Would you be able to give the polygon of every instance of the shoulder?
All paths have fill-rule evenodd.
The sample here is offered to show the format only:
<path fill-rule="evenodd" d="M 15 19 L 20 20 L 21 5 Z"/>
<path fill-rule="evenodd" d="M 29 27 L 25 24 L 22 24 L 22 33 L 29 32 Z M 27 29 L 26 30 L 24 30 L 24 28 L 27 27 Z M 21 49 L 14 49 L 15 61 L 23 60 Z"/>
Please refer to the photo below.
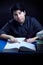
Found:
<path fill-rule="evenodd" d="M 27 20 L 32 23 L 37 23 L 38 21 L 35 17 L 27 16 L 26 15 L 26 20 Z"/>
<path fill-rule="evenodd" d="M 26 16 L 26 20 L 29 20 L 30 16 Z"/>
<path fill-rule="evenodd" d="M 35 17 L 27 16 L 26 15 L 26 19 L 33 21 L 37 20 Z"/>
<path fill-rule="evenodd" d="M 14 23 L 14 19 L 11 19 L 11 21 L 10 19 L 8 23 L 11 27 Z"/>
<path fill-rule="evenodd" d="M 39 25 L 40 24 L 37 18 L 31 16 L 27 16 L 27 18 L 28 22 L 29 22 L 33 25 Z"/>
<path fill-rule="evenodd" d="M 37 20 L 35 17 L 29 17 L 31 18 L 31 22 L 34 24 L 39 24 L 38 18 Z"/>
<path fill-rule="evenodd" d="M 31 20 L 34 21 L 38 21 L 35 17 L 31 17 Z"/>
<path fill-rule="evenodd" d="M 12 23 L 13 21 L 13 19 L 9 20 L 9 23 Z"/>

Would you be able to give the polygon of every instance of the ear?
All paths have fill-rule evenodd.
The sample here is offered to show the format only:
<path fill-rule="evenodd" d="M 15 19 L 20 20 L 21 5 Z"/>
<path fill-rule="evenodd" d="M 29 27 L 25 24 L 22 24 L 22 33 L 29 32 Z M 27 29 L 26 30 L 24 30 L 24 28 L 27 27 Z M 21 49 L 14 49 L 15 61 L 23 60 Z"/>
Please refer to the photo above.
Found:
<path fill-rule="evenodd" d="M 26 11 L 24 9 L 24 13 L 26 16 Z"/>

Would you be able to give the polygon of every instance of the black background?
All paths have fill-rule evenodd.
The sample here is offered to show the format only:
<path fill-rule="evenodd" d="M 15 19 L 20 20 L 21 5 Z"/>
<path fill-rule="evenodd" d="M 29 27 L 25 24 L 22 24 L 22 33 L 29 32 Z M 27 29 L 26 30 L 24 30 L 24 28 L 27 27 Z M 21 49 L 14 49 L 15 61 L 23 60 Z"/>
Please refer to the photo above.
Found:
<path fill-rule="evenodd" d="M 37 19 L 41 24 L 43 27 L 43 15 L 42 17 L 43 13 L 43 5 L 42 0 L 38 1 L 39 0 L 0 0 L 0 28 L 10 19 L 11 19 L 10 7 L 15 3 L 18 2 L 22 3 L 26 8 L 28 13 L 28 15 L 30 10 L 30 15 L 36 18 L 37 18 Z"/>

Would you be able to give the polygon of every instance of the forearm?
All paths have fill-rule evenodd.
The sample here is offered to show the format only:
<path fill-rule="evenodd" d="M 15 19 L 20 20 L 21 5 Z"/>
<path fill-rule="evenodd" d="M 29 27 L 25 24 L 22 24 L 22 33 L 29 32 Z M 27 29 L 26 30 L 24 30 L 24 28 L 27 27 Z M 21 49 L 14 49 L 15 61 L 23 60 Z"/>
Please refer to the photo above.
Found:
<path fill-rule="evenodd" d="M 29 39 L 32 39 L 34 41 L 39 38 L 37 37 L 39 36 L 31 38 Z"/>
<path fill-rule="evenodd" d="M 12 35 L 2 34 L 1 33 L 0 38 L 7 39 L 9 39 L 11 36 Z"/>
<path fill-rule="evenodd" d="M 26 42 L 35 42 L 36 40 L 37 38 L 38 40 L 38 37 L 35 37 L 31 38 L 25 39 Z"/>
<path fill-rule="evenodd" d="M 1 34 L 0 37 L 1 38 L 9 40 L 7 41 L 11 43 L 18 42 L 19 42 L 16 38 L 10 35 L 5 34 Z"/>

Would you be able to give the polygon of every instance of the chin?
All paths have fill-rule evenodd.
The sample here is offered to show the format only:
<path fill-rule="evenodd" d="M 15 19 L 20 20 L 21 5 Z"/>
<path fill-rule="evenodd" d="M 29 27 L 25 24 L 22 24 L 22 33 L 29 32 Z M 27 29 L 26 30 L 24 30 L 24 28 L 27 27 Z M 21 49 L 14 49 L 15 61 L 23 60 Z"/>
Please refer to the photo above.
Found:
<path fill-rule="evenodd" d="M 25 22 L 21 22 L 19 23 L 23 23 Z"/>
<path fill-rule="evenodd" d="M 24 22 L 19 20 L 19 21 L 17 22 L 22 23 Z"/>

